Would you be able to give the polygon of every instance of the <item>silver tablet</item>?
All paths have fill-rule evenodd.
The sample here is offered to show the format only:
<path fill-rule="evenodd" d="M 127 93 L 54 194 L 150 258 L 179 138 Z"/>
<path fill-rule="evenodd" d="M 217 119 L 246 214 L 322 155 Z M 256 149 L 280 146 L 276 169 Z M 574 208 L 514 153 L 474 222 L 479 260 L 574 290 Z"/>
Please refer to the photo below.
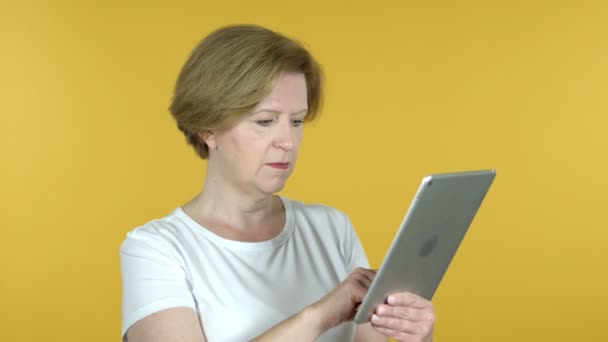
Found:
<path fill-rule="evenodd" d="M 404 291 L 409 291 L 431 300 L 439 284 L 495 177 L 495 170 L 430 175 L 424 178 L 392 244 L 354 319 L 355 323 L 364 323 L 368 321 L 377 305 L 384 303 L 389 294 Z"/>

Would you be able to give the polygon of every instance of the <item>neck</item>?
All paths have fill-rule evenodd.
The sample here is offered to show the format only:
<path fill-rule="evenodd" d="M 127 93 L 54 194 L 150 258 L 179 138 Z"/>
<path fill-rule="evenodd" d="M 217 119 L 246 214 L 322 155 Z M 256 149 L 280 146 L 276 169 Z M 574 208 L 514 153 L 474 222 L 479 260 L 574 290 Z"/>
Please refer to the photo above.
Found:
<path fill-rule="evenodd" d="M 188 214 L 208 229 L 222 231 L 228 235 L 234 233 L 254 236 L 258 235 L 265 238 L 274 235 L 277 225 L 273 224 L 277 219 L 277 214 L 283 218 L 283 210 L 281 200 L 272 194 L 248 193 L 237 187 L 224 181 L 221 177 L 214 177 L 213 173 L 209 172 L 206 177 L 205 183 L 202 191 L 183 207 Z"/>

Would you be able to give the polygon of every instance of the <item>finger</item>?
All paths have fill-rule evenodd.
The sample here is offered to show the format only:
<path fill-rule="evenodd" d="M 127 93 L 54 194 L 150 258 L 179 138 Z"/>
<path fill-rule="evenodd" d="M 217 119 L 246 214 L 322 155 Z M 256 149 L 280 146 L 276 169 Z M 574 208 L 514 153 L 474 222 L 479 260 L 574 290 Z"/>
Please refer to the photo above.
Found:
<path fill-rule="evenodd" d="M 422 329 L 418 326 L 422 324 L 405 320 L 388 317 L 384 317 L 373 314 L 370 320 L 373 326 L 376 326 L 397 331 L 414 335 L 421 335 Z"/>
<path fill-rule="evenodd" d="M 371 285 L 372 281 L 365 277 L 360 277 L 356 279 L 359 284 L 367 290 Z"/>
<path fill-rule="evenodd" d="M 433 326 L 432 322 L 412 322 L 405 320 L 391 318 L 381 317 L 376 315 L 372 315 L 371 322 L 373 327 L 375 326 L 400 332 L 401 333 L 419 337 L 425 338 L 431 335 L 433 330 Z"/>
<path fill-rule="evenodd" d="M 360 272 L 354 272 L 348 277 L 353 281 L 354 281 L 357 285 L 362 287 L 366 290 L 368 289 L 371 284 L 372 281 L 370 280 L 366 277 Z"/>
<path fill-rule="evenodd" d="M 367 286 L 357 279 L 356 280 L 352 286 L 349 287 L 352 289 L 351 295 L 352 293 L 352 298 L 355 303 L 361 303 L 365 297 L 367 293 L 368 290 L 368 286 Z"/>
<path fill-rule="evenodd" d="M 373 280 L 374 279 L 377 272 L 376 271 L 376 270 L 359 267 L 354 271 L 356 272 L 371 280 Z"/>
<path fill-rule="evenodd" d="M 375 313 L 383 317 L 390 317 L 404 319 L 415 322 L 428 321 L 433 319 L 432 313 L 424 310 L 410 307 L 402 306 L 380 305 L 376 308 Z"/>
<path fill-rule="evenodd" d="M 417 336 L 407 333 L 394 330 L 382 327 L 372 325 L 373 328 L 380 333 L 385 336 L 390 337 L 397 340 L 397 341 L 404 342 L 415 341 L 419 338 Z"/>
<path fill-rule="evenodd" d="M 432 307 L 432 303 L 424 298 L 410 292 L 401 292 L 399 293 L 395 293 L 390 295 L 387 299 L 387 304 L 395 306 L 406 306 L 420 309 L 424 309 Z"/>
<path fill-rule="evenodd" d="M 366 288 L 366 289 L 370 287 L 373 280 L 375 276 L 375 273 L 371 272 L 369 270 L 362 268 L 358 268 L 352 274 L 352 275 L 360 284 Z"/>

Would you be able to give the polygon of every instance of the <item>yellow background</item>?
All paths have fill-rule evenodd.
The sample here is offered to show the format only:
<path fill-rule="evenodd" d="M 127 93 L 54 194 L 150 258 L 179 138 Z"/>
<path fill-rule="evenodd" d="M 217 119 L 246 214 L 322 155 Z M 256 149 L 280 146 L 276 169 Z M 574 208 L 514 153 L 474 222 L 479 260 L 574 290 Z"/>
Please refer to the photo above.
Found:
<path fill-rule="evenodd" d="M 608 83 L 608 4 L 604 1 L 187 1 L 95 1 L 2 2 L 0 9 L 0 229 L 0 341 L 119 341 L 121 296 L 118 249 L 127 231 L 149 220 L 163 216 L 201 189 L 205 166 L 186 145 L 167 111 L 176 75 L 194 45 L 209 31 L 225 24 L 246 22 L 265 25 L 304 41 L 325 67 L 327 78 L 327 102 L 320 121 L 307 126 L 298 168 L 283 193 L 296 199 L 333 205 L 350 214 L 374 267 L 379 266 L 423 174 L 495 167 L 499 175 L 434 298 L 437 314 L 436 341 L 597 341 L 608 335 L 607 169 Z"/>

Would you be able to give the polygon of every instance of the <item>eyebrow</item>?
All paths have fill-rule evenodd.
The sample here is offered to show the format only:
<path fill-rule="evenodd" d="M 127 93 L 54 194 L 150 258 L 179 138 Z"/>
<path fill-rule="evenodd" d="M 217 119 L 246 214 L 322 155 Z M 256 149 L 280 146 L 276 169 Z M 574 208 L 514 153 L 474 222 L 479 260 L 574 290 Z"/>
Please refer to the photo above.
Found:
<path fill-rule="evenodd" d="M 252 113 L 250 114 L 253 115 L 260 113 L 265 112 L 266 112 L 274 114 L 282 114 L 282 112 L 278 110 L 269 109 L 265 109 L 263 108 L 259 110 Z M 301 114 L 306 113 L 308 112 L 308 108 L 306 108 L 299 111 L 291 113 L 292 116 Z"/>

